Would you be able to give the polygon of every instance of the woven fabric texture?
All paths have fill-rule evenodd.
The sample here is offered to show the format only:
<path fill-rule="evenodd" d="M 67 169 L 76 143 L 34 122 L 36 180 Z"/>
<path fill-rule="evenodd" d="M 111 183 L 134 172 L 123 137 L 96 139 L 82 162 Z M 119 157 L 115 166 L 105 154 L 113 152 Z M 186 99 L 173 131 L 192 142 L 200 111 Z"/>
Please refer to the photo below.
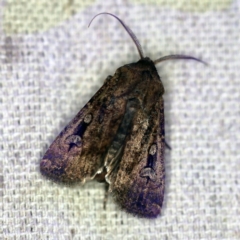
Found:
<path fill-rule="evenodd" d="M 0 59 L 1 115 L 0 190 L 0 239 L 146 239 L 240 239 L 240 113 L 240 1 L 177 1 L 176 5 L 171 0 L 159 1 L 66 1 L 17 1 L 0 1 L 1 10 L 0 19 Z M 100 12 L 110 12 L 117 15 L 131 28 L 138 38 L 144 50 L 144 54 L 154 60 L 162 56 L 172 54 L 187 54 L 204 60 L 210 65 L 206 66 L 198 62 L 182 60 L 165 62 L 156 66 L 165 88 L 165 117 L 166 139 L 173 150 L 166 150 L 165 162 L 166 174 L 166 188 L 162 213 L 158 218 L 149 220 L 133 216 L 121 210 L 109 195 L 106 210 L 103 209 L 104 185 L 97 182 L 88 182 L 83 185 L 71 186 L 59 184 L 43 177 L 39 171 L 40 160 L 51 143 L 61 130 L 77 113 L 101 86 L 108 75 L 112 75 L 119 66 L 139 60 L 138 52 L 126 32 L 114 18 L 103 14 L 94 20 L 90 28 L 87 27 L 92 17 Z"/>

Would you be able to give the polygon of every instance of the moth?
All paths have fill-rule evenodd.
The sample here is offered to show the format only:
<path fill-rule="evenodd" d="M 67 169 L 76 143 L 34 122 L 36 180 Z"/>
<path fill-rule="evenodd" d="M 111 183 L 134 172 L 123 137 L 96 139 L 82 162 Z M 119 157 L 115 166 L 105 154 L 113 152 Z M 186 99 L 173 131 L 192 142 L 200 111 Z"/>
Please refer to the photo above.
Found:
<path fill-rule="evenodd" d="M 194 57 L 182 55 L 171 55 L 160 58 L 154 61 L 144 55 L 140 44 L 134 33 L 123 21 L 113 14 L 104 12 L 96 15 L 91 21 L 89 26 L 96 17 L 102 14 L 107 14 L 117 19 L 125 29 L 135 44 L 140 56 L 140 60 L 118 68 L 113 76 L 108 76 L 103 85 L 69 124 L 65 127 L 46 152 L 40 164 L 41 173 L 55 180 L 68 183 L 75 182 L 84 182 L 92 179 L 103 180 L 108 184 L 108 190 L 122 209 L 137 216 L 149 218 L 156 218 L 160 213 L 163 201 L 165 181 L 164 158 L 165 141 L 164 126 L 164 102 L 163 98 L 164 88 L 154 64 L 171 59 L 189 59 L 204 62 Z"/>

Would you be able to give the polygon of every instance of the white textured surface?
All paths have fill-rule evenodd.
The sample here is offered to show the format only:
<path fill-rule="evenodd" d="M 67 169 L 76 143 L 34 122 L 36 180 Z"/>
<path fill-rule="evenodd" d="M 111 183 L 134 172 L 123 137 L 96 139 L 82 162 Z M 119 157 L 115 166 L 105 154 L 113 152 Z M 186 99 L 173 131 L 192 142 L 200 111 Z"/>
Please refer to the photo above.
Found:
<path fill-rule="evenodd" d="M 126 1 L 104 1 L 104 6 L 98 3 L 93 4 L 46 31 L 41 31 L 28 34 L 6 34 L 1 26 L 0 42 L 1 115 L 0 190 L 0 211 L 1 239 L 236 239 L 240 239 L 240 184 L 240 67 L 240 0 L 234 2 L 226 9 L 219 11 L 186 12 L 155 5 L 126 4 Z M 67 124 L 103 83 L 104 79 L 122 65 L 138 60 L 138 54 L 129 37 L 117 21 L 109 16 L 99 16 L 88 30 L 87 26 L 93 15 L 104 11 L 114 13 L 126 22 L 135 33 L 143 47 L 145 55 L 155 59 L 161 56 L 175 53 L 192 55 L 203 59 L 209 63 L 208 67 L 193 61 L 169 61 L 157 66 L 165 88 L 166 139 L 172 148 L 172 152 L 166 151 L 166 190 L 163 210 L 161 216 L 154 220 L 140 219 L 119 210 L 116 204 L 109 198 L 106 211 L 103 211 L 104 185 L 93 182 L 80 186 L 71 187 L 60 185 L 44 178 L 39 172 L 39 162 L 47 148 L 63 127 Z"/>

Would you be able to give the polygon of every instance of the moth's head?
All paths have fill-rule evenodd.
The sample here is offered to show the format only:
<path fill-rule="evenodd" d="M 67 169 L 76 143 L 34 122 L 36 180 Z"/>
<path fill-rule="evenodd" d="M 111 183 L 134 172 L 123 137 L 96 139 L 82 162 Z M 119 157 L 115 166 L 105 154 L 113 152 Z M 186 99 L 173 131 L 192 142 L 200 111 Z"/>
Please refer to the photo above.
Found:
<path fill-rule="evenodd" d="M 138 66 L 143 70 L 151 70 L 156 67 L 155 66 L 155 65 L 153 61 L 148 57 L 143 57 L 145 58 L 141 58 L 137 63 Z"/>

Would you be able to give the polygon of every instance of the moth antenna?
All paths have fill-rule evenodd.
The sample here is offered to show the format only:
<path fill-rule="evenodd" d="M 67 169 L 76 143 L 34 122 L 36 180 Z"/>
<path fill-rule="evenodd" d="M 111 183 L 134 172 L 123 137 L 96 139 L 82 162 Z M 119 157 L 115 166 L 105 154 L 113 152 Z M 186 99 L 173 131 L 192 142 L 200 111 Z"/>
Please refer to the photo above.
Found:
<path fill-rule="evenodd" d="M 102 14 L 107 14 L 112 16 L 118 20 L 125 29 L 130 36 L 136 46 L 141 59 L 145 58 L 144 57 L 143 55 L 143 51 L 141 46 L 136 36 L 128 26 L 120 19 L 115 15 L 110 13 L 104 12 L 102 13 L 100 13 L 94 16 L 90 22 L 88 26 L 89 28 L 91 24 L 94 19 L 98 16 Z"/>
<path fill-rule="evenodd" d="M 189 60 L 194 60 L 202 63 L 206 65 L 208 65 L 207 63 L 197 58 L 191 56 L 185 55 L 167 55 L 169 56 L 165 56 L 158 59 L 154 61 L 154 65 L 155 64 L 168 60 L 184 59 Z"/>

